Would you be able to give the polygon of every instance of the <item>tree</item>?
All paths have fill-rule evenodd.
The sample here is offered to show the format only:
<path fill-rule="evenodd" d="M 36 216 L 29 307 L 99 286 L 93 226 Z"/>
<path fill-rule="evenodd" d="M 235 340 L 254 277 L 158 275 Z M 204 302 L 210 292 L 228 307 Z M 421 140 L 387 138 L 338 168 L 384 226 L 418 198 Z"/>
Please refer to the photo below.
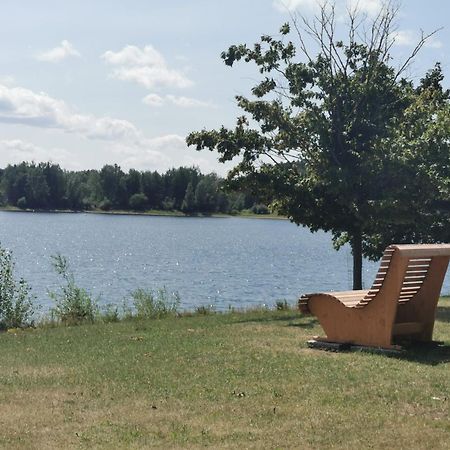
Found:
<path fill-rule="evenodd" d="M 48 204 L 50 208 L 58 209 L 67 206 L 65 205 L 66 199 L 65 200 L 66 188 L 66 180 L 64 172 L 59 165 L 48 163 L 42 163 L 38 166 L 42 171 L 49 189 L 48 196 Z"/>
<path fill-rule="evenodd" d="M 349 24 L 345 39 L 337 31 L 334 4 L 325 4 L 313 22 L 296 18 L 282 26 L 278 38 L 265 35 L 253 47 L 234 45 L 221 54 L 225 64 L 229 66 L 242 59 L 255 64 L 264 78 L 252 88 L 253 99 L 237 96 L 237 104 L 246 114 L 238 118 L 235 129 L 204 130 L 188 134 L 187 143 L 201 149 L 218 150 L 221 163 L 239 157 L 240 161 L 228 175 L 228 186 L 250 188 L 264 203 L 274 200 L 273 205 L 297 224 L 307 226 L 313 232 L 320 229 L 331 232 L 336 249 L 349 242 L 353 256 L 353 289 L 362 289 L 362 256 L 378 259 L 382 248 L 391 242 L 420 241 L 439 237 L 448 222 L 448 215 L 443 214 L 441 224 L 432 236 L 421 223 L 429 224 L 429 217 L 434 211 L 427 195 L 416 195 L 416 190 L 426 181 L 432 184 L 426 191 L 441 192 L 429 175 L 435 154 L 425 139 L 421 139 L 421 144 L 428 147 L 427 158 L 419 157 L 425 168 L 417 175 L 413 174 L 414 158 L 408 148 L 401 144 L 408 141 L 410 119 L 407 114 L 427 92 L 441 88 L 439 76 L 427 76 L 416 90 L 412 82 L 404 77 L 405 70 L 431 35 L 423 35 L 408 59 L 395 70 L 390 52 L 395 39 L 393 23 L 398 10 L 389 2 L 374 20 L 360 15 L 357 10 L 349 12 Z M 419 135 L 448 102 L 448 98 L 441 98 L 434 110 L 423 108 L 415 129 Z M 449 148 L 442 142 L 449 139 L 449 129 L 442 128 L 439 142 L 442 152 Z M 450 180 L 448 164 L 439 176 Z M 297 47 L 288 37 L 293 34 L 297 37 Z"/>
<path fill-rule="evenodd" d="M 24 162 L 18 165 L 9 165 L 4 171 L 2 179 L 2 183 L 5 194 L 7 199 L 7 203 L 13 205 L 17 205 L 17 201 L 21 198 L 25 196 L 25 189 L 27 181 L 27 173 L 30 165 Z"/>
<path fill-rule="evenodd" d="M 141 173 L 138 171 L 134 169 L 130 169 L 128 174 L 125 177 L 126 191 L 127 189 L 127 196 L 130 198 L 132 195 L 137 194 L 141 192 Z"/>
<path fill-rule="evenodd" d="M 200 177 L 199 169 L 194 167 L 190 168 L 184 167 L 180 167 L 177 169 L 172 169 L 166 172 L 165 176 L 166 186 L 166 196 L 174 199 L 174 205 L 175 209 L 181 209 L 182 203 L 183 202 L 188 184 L 191 182 L 195 190 L 196 186 Z"/>
<path fill-rule="evenodd" d="M 189 182 L 188 186 L 187 186 L 184 198 L 181 207 L 181 211 L 185 213 L 186 214 L 190 214 L 194 212 L 196 207 L 195 196 L 195 194 L 193 186 L 191 182 Z"/>
<path fill-rule="evenodd" d="M 144 211 L 148 204 L 148 199 L 146 195 L 142 193 L 136 193 L 131 196 L 129 200 L 129 204 L 130 208 L 136 211 Z"/>
<path fill-rule="evenodd" d="M 165 194 L 164 189 L 164 182 L 162 176 L 157 172 L 151 172 L 147 171 L 142 174 L 142 188 L 143 192 L 147 197 L 150 208 L 159 209 L 162 207 L 162 202 L 164 198 Z"/>
<path fill-rule="evenodd" d="M 28 171 L 27 180 L 25 187 L 25 194 L 27 207 L 36 208 L 47 208 L 49 199 L 50 190 L 41 166 L 36 166 L 32 165 Z"/>
<path fill-rule="evenodd" d="M 105 165 L 99 172 L 101 190 L 103 195 L 103 200 L 109 202 L 114 207 L 126 207 L 129 198 L 126 196 L 125 175 L 119 166 L 115 164 L 116 165 Z"/>
<path fill-rule="evenodd" d="M 197 208 L 199 212 L 209 213 L 214 212 L 216 208 L 218 189 L 218 181 L 217 176 L 213 174 L 210 174 L 203 177 L 199 182 L 195 190 L 195 203 Z"/>

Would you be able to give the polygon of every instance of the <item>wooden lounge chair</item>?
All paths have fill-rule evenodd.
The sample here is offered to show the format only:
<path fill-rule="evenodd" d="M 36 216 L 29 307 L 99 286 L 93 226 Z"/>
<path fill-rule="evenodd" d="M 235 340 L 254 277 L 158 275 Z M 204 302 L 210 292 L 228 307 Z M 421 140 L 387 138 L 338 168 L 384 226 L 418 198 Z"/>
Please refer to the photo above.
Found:
<path fill-rule="evenodd" d="M 385 251 L 373 285 L 370 290 L 319 293 L 303 295 L 299 300 L 299 307 L 302 312 L 316 315 L 326 334 L 326 338 L 318 338 L 322 342 L 332 342 L 395 349 L 399 347 L 394 344 L 398 338 L 426 342 L 431 342 L 435 318 L 435 312 L 450 256 L 450 244 L 423 244 L 421 245 L 390 245 Z"/>

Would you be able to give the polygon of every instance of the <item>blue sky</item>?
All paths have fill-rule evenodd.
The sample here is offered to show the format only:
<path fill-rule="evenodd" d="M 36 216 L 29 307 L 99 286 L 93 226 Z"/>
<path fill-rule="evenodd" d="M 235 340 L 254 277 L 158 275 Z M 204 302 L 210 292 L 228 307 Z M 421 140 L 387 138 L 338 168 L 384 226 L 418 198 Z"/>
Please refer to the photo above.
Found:
<path fill-rule="evenodd" d="M 234 101 L 235 94 L 247 94 L 259 76 L 255 68 L 242 63 L 231 69 L 220 60 L 220 53 L 234 43 L 255 43 L 261 34 L 276 34 L 281 24 L 289 19 L 289 12 L 313 15 L 316 0 L 226 0 L 159 1 L 49 0 L 3 0 L 0 21 L 0 167 L 24 160 L 45 161 L 50 160 L 70 169 L 98 168 L 108 163 L 117 163 L 125 169 L 162 170 L 183 165 L 197 165 L 204 171 L 216 171 L 222 175 L 229 167 L 218 164 L 216 154 L 188 149 L 183 140 L 189 131 L 232 124 L 239 113 Z M 444 27 L 421 52 L 408 73 L 417 81 L 436 61 L 440 61 L 450 80 L 450 64 L 447 45 L 450 35 L 448 27 L 450 5 L 442 0 L 404 0 L 398 16 L 397 43 L 393 50 L 396 65 L 410 52 L 422 29 L 427 32 Z M 382 0 L 359 0 L 359 7 L 370 16 L 378 9 Z M 338 11 L 344 11 L 345 0 L 337 0 Z"/>

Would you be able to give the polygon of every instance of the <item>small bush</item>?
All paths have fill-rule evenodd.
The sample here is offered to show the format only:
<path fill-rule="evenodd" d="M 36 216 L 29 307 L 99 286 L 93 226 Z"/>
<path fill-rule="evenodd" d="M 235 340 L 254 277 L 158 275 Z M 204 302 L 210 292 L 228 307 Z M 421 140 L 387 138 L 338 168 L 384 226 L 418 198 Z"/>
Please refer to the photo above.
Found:
<path fill-rule="evenodd" d="M 102 321 L 107 323 L 114 322 L 119 322 L 121 318 L 121 316 L 119 312 L 119 308 L 115 305 L 111 304 L 107 304 L 104 308 L 101 313 L 101 319 Z"/>
<path fill-rule="evenodd" d="M 98 205 L 101 210 L 106 211 L 110 211 L 112 207 L 112 204 L 110 200 L 106 198 L 104 198 Z"/>
<path fill-rule="evenodd" d="M 81 288 L 76 285 L 73 273 L 69 271 L 69 267 L 66 258 L 59 254 L 52 256 L 52 264 L 57 273 L 63 277 L 65 285 L 61 287 L 60 292 L 49 292 L 50 298 L 55 302 L 56 306 L 51 311 L 52 316 L 63 323 L 69 325 L 75 325 L 86 322 L 93 322 L 98 312 L 97 302 L 93 300 L 89 294 L 85 289 Z"/>
<path fill-rule="evenodd" d="M 266 205 L 262 204 L 254 204 L 251 209 L 251 212 L 255 214 L 259 214 L 263 215 L 268 214 L 270 213 L 269 209 Z"/>
<path fill-rule="evenodd" d="M 215 312 L 214 308 L 212 305 L 206 306 L 203 305 L 201 306 L 196 307 L 195 312 L 195 314 L 200 315 L 207 315 L 214 314 Z"/>
<path fill-rule="evenodd" d="M 175 199 L 167 197 L 163 200 L 162 205 L 162 209 L 167 211 L 171 211 L 174 209 L 175 205 Z"/>
<path fill-rule="evenodd" d="M 11 328 L 22 328 L 33 325 L 32 317 L 34 313 L 33 304 L 33 298 L 30 293 L 30 289 L 24 279 L 15 280 L 14 275 L 14 271 L 15 265 L 12 259 L 12 253 L 0 247 L 0 329 L 4 330 Z"/>
<path fill-rule="evenodd" d="M 27 201 L 26 197 L 20 197 L 17 201 L 16 206 L 21 209 L 26 209 L 27 207 Z"/>
<path fill-rule="evenodd" d="M 277 301 L 276 302 L 276 309 L 280 311 L 283 310 L 289 310 L 290 308 L 290 307 L 286 300 L 279 300 Z"/>
<path fill-rule="evenodd" d="M 150 290 L 138 289 L 132 292 L 131 295 L 137 318 L 161 318 L 170 315 L 175 315 L 179 306 L 180 298 L 178 293 L 169 294 L 166 288 L 163 288 L 156 291 Z"/>
<path fill-rule="evenodd" d="M 145 194 L 141 193 L 136 193 L 131 196 L 129 200 L 129 205 L 131 209 L 137 211 L 141 211 L 145 210 L 145 209 L 148 204 L 148 198 Z"/>

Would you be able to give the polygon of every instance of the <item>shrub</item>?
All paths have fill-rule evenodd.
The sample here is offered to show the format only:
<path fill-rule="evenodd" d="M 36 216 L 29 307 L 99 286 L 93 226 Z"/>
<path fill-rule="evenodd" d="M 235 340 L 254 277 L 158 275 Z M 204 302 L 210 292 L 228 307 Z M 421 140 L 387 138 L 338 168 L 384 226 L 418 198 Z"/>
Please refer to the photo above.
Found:
<path fill-rule="evenodd" d="M 195 313 L 198 315 L 207 315 L 214 314 L 215 312 L 213 305 L 205 306 L 206 305 L 202 305 L 195 308 Z"/>
<path fill-rule="evenodd" d="M 136 211 L 143 211 L 146 207 L 148 204 L 148 198 L 145 194 L 141 193 L 136 193 L 131 196 L 129 200 L 129 204 L 130 208 Z"/>
<path fill-rule="evenodd" d="M 150 290 L 138 289 L 132 292 L 131 295 L 137 318 L 161 318 L 170 315 L 176 314 L 180 302 L 180 298 L 178 293 L 169 294 L 165 287 L 156 291 Z"/>
<path fill-rule="evenodd" d="M 120 321 L 121 316 L 120 315 L 118 306 L 111 304 L 107 304 L 101 313 L 101 319 L 102 321 L 107 323 Z"/>
<path fill-rule="evenodd" d="M 0 247 L 0 329 L 17 328 L 22 328 L 33 324 L 32 317 L 34 313 L 33 306 L 33 298 L 30 293 L 30 289 L 24 279 L 15 280 L 14 275 L 14 271 L 15 265 L 12 259 L 12 253 Z"/>
<path fill-rule="evenodd" d="M 76 285 L 73 273 L 69 271 L 69 267 L 66 258 L 59 254 L 51 256 L 52 264 L 57 273 L 63 277 L 65 285 L 61 287 L 60 292 L 49 292 L 50 298 L 55 302 L 56 306 L 51 311 L 52 315 L 58 320 L 67 325 L 76 325 L 85 322 L 93 322 L 98 312 L 97 302 L 92 299 L 90 295 L 85 289 L 81 288 Z"/>
<path fill-rule="evenodd" d="M 168 211 L 170 211 L 174 209 L 175 205 L 175 200 L 172 198 L 167 197 L 163 200 L 162 205 L 162 209 Z"/>
<path fill-rule="evenodd" d="M 280 300 L 276 301 L 276 309 L 279 310 L 289 310 L 290 308 L 290 307 L 286 300 Z"/>
<path fill-rule="evenodd" d="M 111 210 L 112 206 L 112 204 L 110 200 L 106 198 L 104 198 L 98 205 L 100 209 L 104 211 L 108 211 Z"/>
<path fill-rule="evenodd" d="M 23 196 L 18 199 L 16 204 L 18 208 L 22 209 L 26 209 L 27 207 L 27 201 L 26 197 Z"/>
<path fill-rule="evenodd" d="M 251 212 L 255 214 L 269 214 L 270 212 L 267 206 L 263 204 L 254 204 L 251 209 Z"/>

